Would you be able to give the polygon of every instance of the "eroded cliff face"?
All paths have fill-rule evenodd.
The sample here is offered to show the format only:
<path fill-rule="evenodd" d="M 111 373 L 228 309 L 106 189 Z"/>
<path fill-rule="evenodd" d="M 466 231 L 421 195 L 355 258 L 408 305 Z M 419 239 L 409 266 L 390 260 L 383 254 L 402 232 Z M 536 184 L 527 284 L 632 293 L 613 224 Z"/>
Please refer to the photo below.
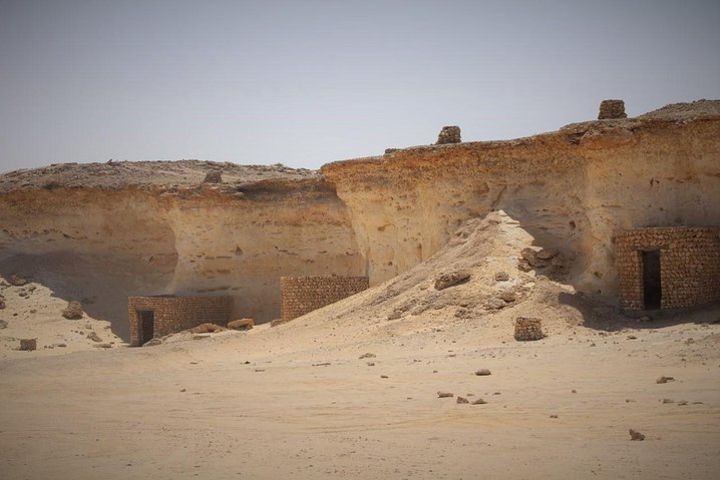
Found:
<path fill-rule="evenodd" d="M 279 277 L 283 275 L 369 275 L 372 286 L 406 271 L 439 251 L 463 222 L 501 209 L 531 235 L 537 245 L 560 250 L 569 270 L 563 279 L 580 290 L 615 301 L 616 285 L 612 240 L 617 229 L 682 225 L 720 225 L 720 102 L 707 102 L 699 116 L 695 107 L 665 110 L 634 119 L 596 121 L 570 125 L 555 132 L 512 141 L 463 143 L 410 148 L 371 158 L 332 163 L 315 172 L 277 167 L 251 167 L 195 161 L 64 165 L 0 175 L 0 275 L 19 273 L 49 286 L 61 299 L 82 300 L 89 315 L 112 321 L 116 332 L 127 338 L 127 295 L 180 294 L 233 295 L 236 315 L 264 321 L 279 317 Z M 202 183 L 207 172 L 223 170 L 223 182 L 216 184 Z"/>
<path fill-rule="evenodd" d="M 450 237 L 459 224 L 472 217 L 482 217 L 492 210 L 504 210 L 534 236 L 536 244 L 561 250 L 572 263 L 567 280 L 582 291 L 611 296 L 617 291 L 611 238 L 618 229 L 666 225 L 720 225 L 720 122 L 716 117 L 689 121 L 670 121 L 663 119 L 605 121 L 571 125 L 553 133 L 508 142 L 483 142 L 404 149 L 381 157 L 329 164 L 322 168 L 323 176 L 336 186 L 339 197 L 348 205 L 360 251 L 368 258 L 371 283 L 375 284 L 392 277 L 434 254 Z"/>
<path fill-rule="evenodd" d="M 64 188 L 22 190 L 6 193 L 2 198 L 0 242 L 0 272 L 4 277 L 17 273 L 49 286 L 62 298 L 82 300 L 85 310 L 93 317 L 112 320 L 115 332 L 127 338 L 127 297 L 131 295 L 180 294 L 230 295 L 234 297 L 236 314 L 266 321 L 279 317 L 279 276 L 296 274 L 365 274 L 365 260 L 358 251 L 346 208 L 328 185 L 319 180 L 246 185 L 229 193 L 217 189 L 167 190 Z"/>

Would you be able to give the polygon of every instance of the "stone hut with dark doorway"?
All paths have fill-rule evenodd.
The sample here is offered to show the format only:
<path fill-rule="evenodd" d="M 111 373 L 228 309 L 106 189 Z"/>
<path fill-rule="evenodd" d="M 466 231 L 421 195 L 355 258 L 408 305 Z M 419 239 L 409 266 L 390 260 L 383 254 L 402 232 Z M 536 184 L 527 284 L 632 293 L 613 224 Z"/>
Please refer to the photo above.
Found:
<path fill-rule="evenodd" d="M 628 230 L 618 233 L 614 238 L 616 262 L 619 283 L 620 303 L 625 310 L 645 310 L 682 308 L 711 303 L 720 300 L 720 227 L 657 227 Z"/>
<path fill-rule="evenodd" d="M 159 296 L 134 296 L 128 298 L 128 309 L 130 326 L 131 346 L 141 346 L 153 338 L 157 338 L 191 328 L 204 323 L 212 323 L 222 325 L 226 325 L 232 313 L 233 305 L 233 299 L 229 296 L 183 296 L 161 295 Z"/>

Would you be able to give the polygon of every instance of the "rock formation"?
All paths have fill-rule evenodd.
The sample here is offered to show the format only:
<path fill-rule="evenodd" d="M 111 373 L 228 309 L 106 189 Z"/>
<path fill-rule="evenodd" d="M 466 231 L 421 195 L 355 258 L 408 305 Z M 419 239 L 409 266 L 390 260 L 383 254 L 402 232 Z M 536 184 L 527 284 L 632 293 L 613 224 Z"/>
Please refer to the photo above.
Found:
<path fill-rule="evenodd" d="M 720 101 L 702 101 L 667 107 L 636 118 L 576 123 L 552 132 L 522 139 L 404 148 L 387 155 L 325 164 L 319 172 L 276 166 L 244 166 L 196 161 L 164 162 L 125 162 L 53 165 L 41 169 L 10 172 L 0 176 L 0 274 L 26 276 L 49 287 L 62 299 L 94 299 L 82 305 L 89 316 L 113 321 L 113 330 L 127 339 L 127 297 L 133 295 L 231 295 L 234 299 L 233 318 L 250 317 L 262 323 L 280 317 L 280 277 L 321 275 L 368 276 L 372 286 L 401 274 L 437 253 L 466 221 L 502 210 L 531 236 L 536 265 L 527 268 L 562 277 L 579 291 L 616 300 L 618 291 L 612 240 L 616 230 L 649 226 L 720 225 Z M 222 171 L 222 183 L 202 183 L 209 171 Z M 510 294 L 500 293 L 487 305 L 502 308 Z M 495 271 L 515 272 L 520 255 L 510 264 L 499 266 Z M 437 293 L 461 291 L 467 283 Z"/>

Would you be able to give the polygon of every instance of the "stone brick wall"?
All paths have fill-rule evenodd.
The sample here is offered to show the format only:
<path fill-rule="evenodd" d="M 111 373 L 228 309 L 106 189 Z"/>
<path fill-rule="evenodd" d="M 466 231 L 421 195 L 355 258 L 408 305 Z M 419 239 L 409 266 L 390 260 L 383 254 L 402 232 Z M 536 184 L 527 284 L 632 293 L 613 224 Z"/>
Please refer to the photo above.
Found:
<path fill-rule="evenodd" d="M 705 304 L 720 300 L 720 227 L 666 227 L 629 230 L 618 233 L 614 238 L 616 262 L 619 281 L 620 303 L 626 310 L 641 310 L 645 309 L 644 298 L 642 251 L 660 250 L 660 276 L 662 288 L 661 308 L 679 308 Z"/>
<path fill-rule="evenodd" d="M 288 321 L 327 305 L 331 304 L 369 288 L 369 277 L 318 276 L 308 276 L 306 277 L 281 277 L 281 313 L 282 321 Z"/>
<path fill-rule="evenodd" d="M 163 296 L 141 297 L 128 297 L 128 306 L 131 340 L 131 346 L 141 346 L 141 328 L 139 311 L 152 311 L 154 315 L 154 337 L 158 337 L 188 329 L 206 322 L 225 325 L 229 322 L 233 307 L 233 298 L 228 296 Z M 146 342 L 150 339 L 142 339 L 142 343 Z"/>

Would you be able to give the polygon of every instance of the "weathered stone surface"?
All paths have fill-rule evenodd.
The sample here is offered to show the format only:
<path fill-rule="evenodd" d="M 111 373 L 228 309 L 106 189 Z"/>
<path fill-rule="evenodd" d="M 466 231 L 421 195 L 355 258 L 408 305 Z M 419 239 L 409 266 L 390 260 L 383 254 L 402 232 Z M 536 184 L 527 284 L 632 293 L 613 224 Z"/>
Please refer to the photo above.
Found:
<path fill-rule="evenodd" d="M 532 341 L 539 340 L 545 337 L 545 336 L 542 330 L 542 320 L 535 318 L 518 317 L 515 322 L 514 338 L 518 341 Z"/>
<path fill-rule="evenodd" d="M 31 339 L 20 339 L 20 345 L 19 349 L 23 351 L 32 351 L 36 350 L 37 346 L 37 339 L 33 338 Z"/>
<path fill-rule="evenodd" d="M 150 339 L 142 339 L 142 311 L 152 312 L 153 336 L 160 337 L 201 326 L 200 330 L 209 331 L 215 331 L 228 322 L 233 308 L 233 299 L 229 296 L 158 296 L 154 297 L 128 297 L 128 314 L 130 321 L 131 346 L 139 346 Z"/>
<path fill-rule="evenodd" d="M 367 289 L 369 285 L 369 278 L 364 276 L 350 277 L 331 275 L 325 276 L 303 276 L 299 277 L 285 276 L 280 278 L 281 292 L 281 316 L 284 321 L 288 321 L 325 306 L 336 302 Z"/>
<path fill-rule="evenodd" d="M 67 306 L 62 312 L 62 316 L 67 319 L 79 319 L 83 317 L 83 309 L 81 304 L 77 301 L 70 301 Z"/>
<path fill-rule="evenodd" d="M 613 99 L 603 100 L 600 105 L 599 109 L 598 120 L 609 119 L 619 119 L 626 118 L 625 107 L 623 100 Z"/>
<path fill-rule="evenodd" d="M 213 333 L 223 331 L 226 329 L 219 325 L 211 323 L 204 323 L 199 325 L 198 325 L 189 329 L 190 333 L 198 334 Z"/>
<path fill-rule="evenodd" d="M 210 170 L 206 175 L 203 181 L 203 183 L 222 183 L 222 172 L 219 170 Z"/>
<path fill-rule="evenodd" d="M 615 264 L 619 281 L 620 304 L 627 310 L 641 310 L 645 309 L 642 251 L 660 250 L 660 281 L 662 285 L 662 294 L 659 306 L 664 309 L 689 307 L 707 304 L 720 300 L 720 231 L 720 227 L 658 227 L 618 231 L 614 236 Z"/>
<path fill-rule="evenodd" d="M 462 270 L 451 272 L 441 274 L 436 278 L 434 286 L 436 290 L 441 290 L 457 285 L 464 283 L 470 280 L 471 275 L 468 271 Z"/>
<path fill-rule="evenodd" d="M 461 130 L 459 126 L 444 126 L 439 134 L 436 144 L 440 145 L 441 144 L 457 143 L 461 143 Z"/>
<path fill-rule="evenodd" d="M 250 318 L 245 318 L 241 319 L 235 320 L 228 322 L 227 327 L 234 330 L 249 330 L 253 328 L 255 324 L 254 320 Z"/>

